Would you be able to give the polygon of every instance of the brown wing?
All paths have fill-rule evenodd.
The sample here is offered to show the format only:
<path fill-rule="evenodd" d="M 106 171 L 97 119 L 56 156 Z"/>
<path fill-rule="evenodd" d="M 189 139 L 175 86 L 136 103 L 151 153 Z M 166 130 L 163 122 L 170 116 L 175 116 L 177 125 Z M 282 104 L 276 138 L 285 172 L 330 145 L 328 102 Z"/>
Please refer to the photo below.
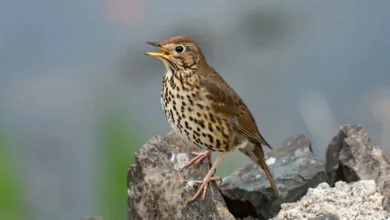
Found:
<path fill-rule="evenodd" d="M 200 82 L 201 87 L 205 89 L 207 93 L 208 98 L 212 101 L 214 110 L 221 116 L 235 124 L 234 128 L 236 132 L 237 132 L 245 136 L 253 142 L 271 147 L 265 140 L 261 135 L 258 130 L 256 123 L 251 113 L 245 104 L 232 88 L 231 88 L 221 76 L 213 70 L 208 74 L 201 77 Z"/>

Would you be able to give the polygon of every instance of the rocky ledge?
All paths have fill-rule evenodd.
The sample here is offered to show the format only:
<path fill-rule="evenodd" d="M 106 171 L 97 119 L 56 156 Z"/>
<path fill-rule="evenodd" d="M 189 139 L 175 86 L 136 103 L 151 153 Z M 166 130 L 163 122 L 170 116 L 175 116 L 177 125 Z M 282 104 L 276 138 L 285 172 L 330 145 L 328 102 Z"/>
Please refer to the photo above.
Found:
<path fill-rule="evenodd" d="M 128 191 L 128 205 L 129 219 L 263 219 L 350 219 L 383 219 L 390 218 L 388 214 L 390 207 L 390 165 L 388 160 L 383 156 L 380 148 L 368 135 L 360 125 L 344 125 L 330 143 L 327 149 L 326 161 L 322 161 L 312 153 L 310 140 L 303 135 L 289 138 L 284 141 L 266 154 L 266 160 L 281 192 L 282 197 L 276 198 L 263 171 L 254 164 L 250 164 L 229 176 L 224 178 L 220 184 L 214 183 L 210 184 L 205 200 L 198 200 L 192 203 L 186 202 L 196 191 L 198 186 L 193 180 L 200 180 L 206 175 L 209 168 L 207 158 L 195 168 L 182 169 L 184 165 L 192 158 L 191 151 L 200 151 L 196 147 L 187 145 L 172 132 L 165 137 L 154 137 L 135 154 L 136 162 L 129 168 L 127 177 Z M 354 210 L 359 211 L 357 216 Z"/>
<path fill-rule="evenodd" d="M 305 196 L 297 202 L 293 203 L 288 203 L 282 204 L 282 209 L 273 220 L 285 220 L 308 219 L 312 220 L 319 219 L 337 220 L 340 219 L 376 219 L 381 220 L 390 219 L 389 213 L 383 210 L 382 203 L 383 197 L 380 193 L 378 188 L 373 180 L 361 180 L 359 181 L 348 184 L 342 181 L 336 182 L 335 187 L 331 187 L 325 182 L 320 184 L 314 189 L 310 188 Z"/>
<path fill-rule="evenodd" d="M 154 137 L 139 150 L 135 156 L 135 164 L 130 167 L 128 171 L 127 181 L 128 187 L 128 204 L 129 220 L 144 219 L 235 219 L 229 211 L 216 183 L 211 183 L 208 188 L 208 192 L 204 201 L 189 203 L 187 202 L 196 191 L 196 185 L 194 180 L 201 180 L 207 174 L 209 167 L 208 163 L 200 163 L 196 169 L 191 168 L 187 169 L 183 169 L 184 165 L 188 162 L 192 151 L 199 150 L 192 146 L 186 146 L 182 140 L 172 132 L 166 137 Z"/>

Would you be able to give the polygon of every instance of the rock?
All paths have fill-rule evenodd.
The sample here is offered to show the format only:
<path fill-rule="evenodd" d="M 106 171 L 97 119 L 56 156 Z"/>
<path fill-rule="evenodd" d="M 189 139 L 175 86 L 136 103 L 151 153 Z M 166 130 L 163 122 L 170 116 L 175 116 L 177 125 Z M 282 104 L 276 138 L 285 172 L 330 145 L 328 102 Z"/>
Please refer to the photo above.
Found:
<path fill-rule="evenodd" d="M 339 220 L 339 217 L 337 215 L 330 213 L 326 214 L 322 214 L 317 217 L 313 218 L 308 219 L 310 220 Z"/>
<path fill-rule="evenodd" d="M 374 181 L 372 180 L 362 180 L 360 181 L 348 184 L 344 182 L 337 182 L 334 188 L 330 188 L 327 183 L 321 183 L 317 188 L 309 190 L 307 194 L 300 201 L 293 203 L 288 203 L 282 204 L 282 208 L 278 215 L 272 220 L 321 219 L 389 219 L 390 217 L 388 212 L 384 211 L 381 203 L 382 197 Z"/>
<path fill-rule="evenodd" d="M 383 201 L 386 210 L 390 211 L 389 201 L 390 191 L 390 165 L 388 160 L 384 156 L 379 146 L 370 138 L 365 130 L 360 125 L 342 125 L 338 134 L 338 135 L 333 138 L 327 150 L 326 159 L 326 171 L 331 185 L 338 181 L 352 182 L 360 180 L 374 180 L 379 187 L 382 193 L 385 197 Z"/>
<path fill-rule="evenodd" d="M 192 156 L 190 151 L 200 151 L 196 147 L 187 145 L 177 136 L 172 133 L 165 137 L 154 137 L 142 148 L 136 154 L 136 163 L 129 168 L 128 175 L 128 203 L 129 219 L 260 219 L 287 219 L 329 220 L 346 219 L 390 219 L 390 163 L 383 155 L 381 150 L 359 125 L 343 125 L 337 136 L 333 138 L 327 150 L 326 164 L 313 155 L 309 139 L 303 135 L 287 139 L 266 154 L 266 160 L 274 177 L 282 196 L 277 199 L 262 169 L 252 163 L 229 176 L 224 178 L 218 189 L 217 183 L 210 184 L 205 201 L 200 199 L 192 203 L 187 203 L 188 198 L 192 197 L 198 188 L 193 180 L 201 180 L 207 173 L 209 168 L 207 159 L 194 168 L 182 169 Z M 336 187 L 330 189 L 329 185 Z"/>
<path fill-rule="evenodd" d="M 197 186 L 194 186 L 193 180 L 202 180 L 209 170 L 208 160 L 206 158 L 197 168 L 191 167 L 187 169 L 182 169 L 185 164 L 189 161 L 191 151 L 199 151 L 198 148 L 184 144 L 177 136 L 172 133 L 165 138 L 154 137 L 135 154 L 135 164 L 130 167 L 128 171 L 127 181 L 128 185 L 128 207 L 129 219 L 133 220 L 140 219 L 235 219 L 226 207 L 224 200 L 216 184 L 213 183 L 209 185 L 207 195 L 205 200 L 198 199 L 192 203 L 187 203 L 187 199 L 191 198 L 197 190 Z"/>
<path fill-rule="evenodd" d="M 273 175 L 278 187 L 282 194 L 282 198 L 276 198 L 267 178 L 262 169 L 255 164 L 251 164 L 229 176 L 224 178 L 220 186 L 221 190 L 229 209 L 235 217 L 243 218 L 249 216 L 253 216 L 259 219 L 268 219 L 276 215 L 280 209 L 281 202 L 293 202 L 298 200 L 305 195 L 309 187 L 314 187 L 326 180 L 326 175 L 324 169 L 324 163 L 312 155 L 311 145 L 309 139 L 302 135 L 285 140 L 281 145 L 277 146 L 266 155 L 267 162 Z"/>
<path fill-rule="evenodd" d="M 386 180 L 385 182 L 384 180 L 383 186 L 381 188 L 381 192 L 384 198 L 383 199 L 382 204 L 385 210 L 389 212 L 390 212 L 390 180 Z"/>

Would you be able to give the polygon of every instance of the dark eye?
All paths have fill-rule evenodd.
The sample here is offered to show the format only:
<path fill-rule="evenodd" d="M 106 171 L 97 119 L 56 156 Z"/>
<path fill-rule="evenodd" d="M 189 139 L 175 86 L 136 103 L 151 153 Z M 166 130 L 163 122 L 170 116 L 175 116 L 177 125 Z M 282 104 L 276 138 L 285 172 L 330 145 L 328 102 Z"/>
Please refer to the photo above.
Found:
<path fill-rule="evenodd" d="M 175 50 L 177 53 L 180 53 L 184 52 L 184 47 L 180 45 L 176 47 Z"/>

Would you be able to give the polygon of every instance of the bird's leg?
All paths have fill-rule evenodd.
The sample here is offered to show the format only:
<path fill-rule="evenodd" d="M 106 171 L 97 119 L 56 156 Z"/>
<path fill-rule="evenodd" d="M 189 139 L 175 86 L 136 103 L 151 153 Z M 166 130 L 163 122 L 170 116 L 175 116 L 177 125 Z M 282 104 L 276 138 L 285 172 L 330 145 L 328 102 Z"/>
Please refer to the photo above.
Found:
<path fill-rule="evenodd" d="M 212 166 L 208 173 L 202 181 L 194 181 L 197 183 L 201 183 L 201 185 L 197 192 L 188 202 L 192 202 L 203 192 L 202 200 L 205 199 L 206 194 L 208 185 L 210 181 L 217 180 L 221 180 L 221 178 L 219 177 L 212 177 L 214 171 L 218 165 L 222 158 L 224 154 L 225 153 L 221 152 Z"/>
<path fill-rule="evenodd" d="M 187 168 L 193 164 L 196 165 L 200 163 L 201 161 L 207 157 L 208 158 L 210 167 L 212 166 L 211 155 L 212 152 L 211 151 L 207 151 L 202 153 L 196 152 L 192 152 L 193 155 L 196 155 L 196 157 L 194 158 L 183 167 L 186 168 Z"/>

